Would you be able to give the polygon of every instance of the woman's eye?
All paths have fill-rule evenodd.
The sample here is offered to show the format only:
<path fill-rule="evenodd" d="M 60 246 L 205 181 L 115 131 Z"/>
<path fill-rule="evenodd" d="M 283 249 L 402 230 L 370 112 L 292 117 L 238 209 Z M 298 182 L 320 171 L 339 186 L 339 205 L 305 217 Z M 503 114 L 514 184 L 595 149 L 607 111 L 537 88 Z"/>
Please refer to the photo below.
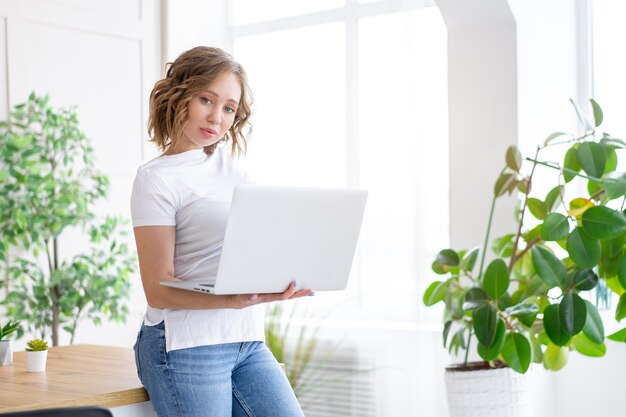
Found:
<path fill-rule="evenodd" d="M 236 110 L 231 107 L 226 107 L 226 111 L 229 113 L 235 113 Z"/>
<path fill-rule="evenodd" d="M 200 100 L 203 104 L 207 104 L 211 103 L 211 99 L 206 97 L 200 97 Z"/>

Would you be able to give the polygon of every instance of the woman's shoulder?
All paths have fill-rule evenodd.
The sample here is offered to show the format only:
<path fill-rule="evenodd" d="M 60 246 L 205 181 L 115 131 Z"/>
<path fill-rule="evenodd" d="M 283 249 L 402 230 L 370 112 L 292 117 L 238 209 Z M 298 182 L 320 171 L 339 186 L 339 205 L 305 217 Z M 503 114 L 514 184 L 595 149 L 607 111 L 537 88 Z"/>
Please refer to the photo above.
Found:
<path fill-rule="evenodd" d="M 136 173 L 135 181 L 143 183 L 151 183 L 166 184 L 170 182 L 167 181 L 168 173 L 168 165 L 161 157 L 157 157 L 139 166 Z"/>

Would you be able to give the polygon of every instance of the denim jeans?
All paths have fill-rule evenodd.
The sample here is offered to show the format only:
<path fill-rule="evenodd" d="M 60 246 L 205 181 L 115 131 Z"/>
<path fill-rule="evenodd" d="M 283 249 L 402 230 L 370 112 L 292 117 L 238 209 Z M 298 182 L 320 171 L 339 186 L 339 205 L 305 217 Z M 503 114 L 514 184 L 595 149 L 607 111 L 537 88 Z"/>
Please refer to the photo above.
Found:
<path fill-rule="evenodd" d="M 202 346 L 166 352 L 164 322 L 154 326 L 143 325 L 138 335 L 134 348 L 139 378 L 147 391 L 157 416 L 164 417 L 303 417 L 303 412 L 284 373 L 273 356 L 264 343 L 259 341 Z"/>

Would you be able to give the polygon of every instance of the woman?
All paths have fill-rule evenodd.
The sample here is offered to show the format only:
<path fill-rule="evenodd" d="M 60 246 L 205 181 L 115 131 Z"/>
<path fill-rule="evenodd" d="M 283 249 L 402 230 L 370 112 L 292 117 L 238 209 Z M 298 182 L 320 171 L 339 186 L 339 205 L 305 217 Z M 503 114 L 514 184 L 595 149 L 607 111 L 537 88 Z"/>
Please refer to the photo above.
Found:
<path fill-rule="evenodd" d="M 196 47 L 180 55 L 169 67 L 165 78 L 156 83 L 150 97 L 149 131 L 151 140 L 163 151 L 162 155 L 140 167 L 135 178 L 131 200 L 132 217 L 142 282 L 148 305 L 135 348 L 139 376 L 149 395 L 158 416 L 176 417 L 219 416 L 303 416 L 302 412 L 286 377 L 264 343 L 264 324 L 262 303 L 298 298 L 312 294 L 311 289 L 298 290 L 295 281 L 281 294 L 210 295 L 165 287 L 158 283 L 163 280 L 207 278 L 216 275 L 230 202 L 235 185 L 251 181 L 233 159 L 246 145 L 244 134 L 251 112 L 250 94 L 245 71 L 230 55 L 217 48 Z"/>

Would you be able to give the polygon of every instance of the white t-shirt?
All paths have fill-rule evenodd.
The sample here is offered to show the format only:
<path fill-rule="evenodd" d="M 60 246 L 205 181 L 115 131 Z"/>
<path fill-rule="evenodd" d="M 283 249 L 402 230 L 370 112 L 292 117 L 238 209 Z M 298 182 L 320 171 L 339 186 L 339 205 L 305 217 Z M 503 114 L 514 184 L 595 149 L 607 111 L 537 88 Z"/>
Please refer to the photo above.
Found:
<path fill-rule="evenodd" d="M 202 149 L 183 152 L 178 154 L 158 157 L 139 167 L 134 183 L 131 199 L 132 227 L 151 226 L 176 226 L 174 261 L 174 277 L 184 280 L 215 278 L 217 272 L 229 209 L 236 184 L 252 182 L 247 174 L 233 159 L 227 148 L 218 148 L 211 156 L 206 155 Z M 201 310 L 159 309 L 148 306 L 144 319 L 145 325 L 153 325 L 165 321 L 166 350 L 173 350 L 205 345 L 249 341 L 264 340 L 264 310 L 259 305 L 242 309 L 207 309 Z"/>

